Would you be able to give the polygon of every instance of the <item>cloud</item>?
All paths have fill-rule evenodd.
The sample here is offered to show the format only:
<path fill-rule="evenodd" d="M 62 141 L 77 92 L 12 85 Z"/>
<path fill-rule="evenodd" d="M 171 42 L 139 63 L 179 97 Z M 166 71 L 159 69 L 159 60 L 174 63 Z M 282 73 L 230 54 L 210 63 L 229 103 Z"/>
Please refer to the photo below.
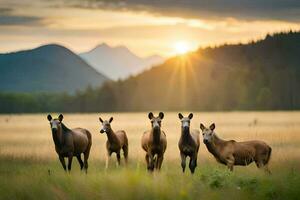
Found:
<path fill-rule="evenodd" d="M 113 1 L 103 0 L 74 0 L 72 1 L 63 1 L 69 6 L 84 8 L 97 8 L 115 10 L 122 10 L 145 11 L 150 12 L 155 14 L 172 16 L 190 18 L 209 18 L 213 19 L 228 18 L 236 18 L 244 20 L 278 20 L 300 22 L 300 0 L 117 0 Z"/>
<path fill-rule="evenodd" d="M 13 9 L 14 8 L 4 7 L 0 7 L 0 26 L 4 26 L 21 25 L 40 25 L 42 21 L 43 18 L 35 16 L 19 15 L 14 14 Z"/>
<path fill-rule="evenodd" d="M 0 18 L 0 25 L 10 26 L 11 25 L 36 25 L 41 24 L 41 18 L 32 16 L 18 16 L 2 15 L 1 13 Z"/>
<path fill-rule="evenodd" d="M 0 7 L 0 15 L 11 13 L 13 10 L 12 8 L 4 7 Z"/>

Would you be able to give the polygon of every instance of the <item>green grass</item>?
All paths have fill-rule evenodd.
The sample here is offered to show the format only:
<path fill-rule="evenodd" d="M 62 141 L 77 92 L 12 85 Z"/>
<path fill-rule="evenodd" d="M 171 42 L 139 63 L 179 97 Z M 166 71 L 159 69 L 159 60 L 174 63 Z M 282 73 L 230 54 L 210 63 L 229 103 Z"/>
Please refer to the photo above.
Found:
<path fill-rule="evenodd" d="M 21 199 L 36 199 L 40 200 L 55 199 L 102 199 L 106 200 L 163 199 L 214 199 L 228 199 L 232 200 L 239 199 L 279 199 L 300 199 L 300 112 L 226 112 L 222 113 L 195 113 L 191 126 L 199 130 L 199 123 L 209 124 L 215 122 L 217 126 L 216 133 L 225 140 L 234 139 L 238 141 L 253 140 L 261 140 L 266 142 L 273 148 L 270 162 L 271 176 L 256 168 L 255 164 L 245 167 L 235 167 L 234 172 L 229 172 L 225 166 L 218 164 L 202 142 L 198 155 L 198 166 L 194 175 L 190 174 L 189 169 L 184 175 L 181 171 L 178 143 L 181 129 L 177 113 L 166 113 L 163 122 L 163 128 L 167 135 L 168 144 L 161 172 L 151 174 L 147 172 L 144 159 L 145 153 L 142 149 L 140 142 L 142 133 L 150 127 L 150 123 L 147 117 L 147 113 L 111 113 L 101 114 L 106 120 L 113 115 L 114 119 L 113 126 L 114 130 L 126 129 L 129 140 L 129 167 L 115 167 L 116 157 L 113 155 L 108 172 L 104 170 L 106 153 L 105 145 L 107 137 L 99 133 L 100 124 L 98 120 L 99 114 L 65 114 L 65 123 L 70 127 L 84 127 L 92 132 L 93 142 L 89 159 L 89 174 L 81 173 L 76 159 L 74 159 L 71 174 L 64 172 L 57 158 L 46 114 L 26 115 L 0 115 L 0 200 Z M 255 126 L 248 126 L 256 118 L 259 123 Z"/>
<path fill-rule="evenodd" d="M 0 165 L 0 199 L 98 199 L 196 199 L 299 199 L 300 191 L 300 179 L 299 166 L 300 162 L 294 162 L 274 165 L 272 169 L 273 175 L 268 175 L 254 167 L 246 168 L 238 168 L 235 172 L 231 173 L 223 166 L 216 163 L 199 163 L 194 176 L 189 173 L 182 174 L 179 162 L 166 161 L 161 172 L 157 173 L 148 173 L 145 169 L 144 163 L 136 163 L 133 160 L 127 168 L 121 167 L 118 168 L 111 164 L 110 169 L 105 171 L 103 162 L 97 161 L 90 162 L 90 168 L 87 175 L 79 170 L 77 160 L 73 164 L 73 168 L 71 173 L 65 173 L 62 169 L 58 160 L 40 160 L 29 158 L 22 158 L 2 157 Z"/>

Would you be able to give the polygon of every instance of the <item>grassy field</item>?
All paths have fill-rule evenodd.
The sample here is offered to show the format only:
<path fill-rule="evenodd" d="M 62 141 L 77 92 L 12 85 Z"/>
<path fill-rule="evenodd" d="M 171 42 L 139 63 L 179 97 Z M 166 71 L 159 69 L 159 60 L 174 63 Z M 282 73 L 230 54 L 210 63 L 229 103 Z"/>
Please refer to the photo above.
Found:
<path fill-rule="evenodd" d="M 98 114 L 64 114 L 64 124 L 70 128 L 82 127 L 92 131 L 93 143 L 89 160 L 89 171 L 87 175 L 81 172 L 76 159 L 73 160 L 73 168 L 70 174 L 64 172 L 59 162 L 55 152 L 49 125 L 45 114 L 29 115 L 0 115 L 0 199 L 138 199 L 274 199 L 300 199 L 300 112 L 220 112 L 218 113 L 195 113 L 191 124 L 192 128 L 199 129 L 199 122 L 209 125 L 212 121 L 216 123 L 216 133 L 223 139 L 234 139 L 238 141 L 257 139 L 266 141 L 273 149 L 270 167 L 273 175 L 267 175 L 253 164 L 247 167 L 236 167 L 233 173 L 229 172 L 225 166 L 218 164 L 202 142 L 199 151 L 198 167 L 193 177 L 190 173 L 182 174 L 180 164 L 179 151 L 177 145 L 180 134 L 180 123 L 176 113 L 165 113 L 165 118 L 162 125 L 167 135 L 168 145 L 161 172 L 151 174 L 147 173 L 144 158 L 144 153 L 140 146 L 140 140 L 143 132 L 151 127 L 147 117 L 147 113 L 105 113 L 100 116 L 104 119 L 114 116 L 112 126 L 113 130 L 124 129 L 127 133 L 129 140 L 129 166 L 117 168 L 115 155 L 111 161 L 109 171 L 104 169 L 106 151 L 105 146 L 106 136 L 99 133 L 99 127 Z"/>

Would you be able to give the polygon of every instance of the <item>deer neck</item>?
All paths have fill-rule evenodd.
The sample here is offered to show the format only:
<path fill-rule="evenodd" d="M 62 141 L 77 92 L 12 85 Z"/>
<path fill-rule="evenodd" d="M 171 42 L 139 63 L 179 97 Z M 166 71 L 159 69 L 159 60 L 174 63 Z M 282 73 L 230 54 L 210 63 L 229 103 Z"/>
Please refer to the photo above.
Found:
<path fill-rule="evenodd" d="M 152 129 L 151 133 L 152 133 L 150 136 L 150 138 L 153 142 L 155 144 L 159 144 L 160 142 L 161 129 L 160 128 L 158 129 Z"/>
<path fill-rule="evenodd" d="M 52 130 L 52 135 L 55 146 L 59 149 L 62 149 L 64 145 L 65 141 L 65 135 L 71 130 L 69 129 L 62 123 L 59 127 L 58 125 L 57 131 L 55 134 Z"/>
<path fill-rule="evenodd" d="M 181 137 L 184 142 L 189 142 L 191 140 L 190 129 L 189 128 L 187 129 L 182 128 L 181 133 Z"/>
<path fill-rule="evenodd" d="M 220 148 L 224 142 L 225 141 L 221 139 L 215 134 L 214 134 L 211 142 L 207 144 L 206 144 L 208 151 L 214 155 L 215 157 L 219 158 L 220 156 Z"/>
<path fill-rule="evenodd" d="M 106 133 L 108 141 L 110 144 L 119 143 L 119 141 L 117 137 L 117 136 L 114 131 L 110 128 L 109 131 L 108 129 Z"/>

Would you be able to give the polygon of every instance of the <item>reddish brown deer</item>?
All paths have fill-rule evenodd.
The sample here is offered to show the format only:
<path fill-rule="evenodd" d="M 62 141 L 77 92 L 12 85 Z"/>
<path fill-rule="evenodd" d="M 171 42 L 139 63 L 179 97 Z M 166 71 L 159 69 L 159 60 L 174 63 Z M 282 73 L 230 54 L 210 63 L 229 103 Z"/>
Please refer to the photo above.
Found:
<path fill-rule="evenodd" d="M 268 163 L 270 159 L 272 150 L 270 146 L 268 146 L 265 142 L 256 140 L 254 141 L 237 142 L 233 140 L 226 141 L 219 138 L 214 131 L 215 125 L 213 122 L 208 129 L 202 124 L 200 124 L 200 128 L 203 133 L 203 141 L 207 148 L 210 153 L 215 157 L 218 162 L 228 166 L 227 167 L 233 172 L 233 166 L 236 165 L 246 166 L 254 161 L 258 168 L 264 168 L 266 172 L 271 173 L 268 167 Z"/>
<path fill-rule="evenodd" d="M 99 119 L 102 125 L 102 127 L 100 131 L 100 133 L 104 133 L 105 132 L 107 136 L 106 149 L 107 149 L 106 168 L 107 169 L 109 164 L 109 160 L 112 154 L 112 153 L 116 153 L 117 159 L 117 164 L 120 165 L 121 157 L 120 153 L 122 148 L 125 160 L 125 164 L 127 164 L 128 160 L 128 139 L 125 131 L 123 130 L 121 130 L 114 132 L 111 127 L 111 122 L 113 121 L 113 117 L 112 117 L 107 121 L 106 119 L 105 121 L 100 118 L 102 117 L 99 117 Z"/>
<path fill-rule="evenodd" d="M 186 158 L 189 157 L 190 159 L 189 164 L 189 168 L 192 174 L 194 172 L 197 165 L 197 160 L 198 152 L 200 145 L 200 141 L 199 137 L 200 133 L 198 130 L 194 130 L 190 131 L 190 122 L 193 117 L 193 113 L 190 113 L 188 117 L 184 117 L 180 112 L 178 115 L 182 125 L 181 126 L 181 136 L 178 145 L 180 151 L 181 161 L 181 165 L 183 172 L 185 172 L 186 162 Z"/>
<path fill-rule="evenodd" d="M 88 130 L 80 128 L 70 129 L 65 126 L 62 122 L 63 116 L 61 113 L 57 119 L 52 119 L 52 116 L 49 114 L 47 117 L 51 127 L 53 140 L 55 145 L 55 149 L 59 157 L 59 159 L 65 171 L 67 171 L 64 157 L 68 157 L 68 170 L 71 171 L 72 160 L 73 156 L 76 156 L 78 161 L 80 165 L 81 170 L 84 168 L 87 174 L 88 164 L 88 159 L 92 142 L 92 138 L 91 134 Z M 82 161 L 81 156 L 82 152 L 84 156 L 84 162 Z"/>
<path fill-rule="evenodd" d="M 145 157 L 148 171 L 152 171 L 155 169 L 160 171 L 161 167 L 163 160 L 165 151 L 167 147 L 167 141 L 165 133 L 161 129 L 161 122 L 164 117 L 164 113 L 160 112 L 158 117 L 154 117 L 153 113 L 151 111 L 148 115 L 149 120 L 150 118 L 152 128 L 148 131 L 144 132 L 143 136 L 142 137 L 141 144 L 142 148 L 146 151 L 146 155 Z"/>

